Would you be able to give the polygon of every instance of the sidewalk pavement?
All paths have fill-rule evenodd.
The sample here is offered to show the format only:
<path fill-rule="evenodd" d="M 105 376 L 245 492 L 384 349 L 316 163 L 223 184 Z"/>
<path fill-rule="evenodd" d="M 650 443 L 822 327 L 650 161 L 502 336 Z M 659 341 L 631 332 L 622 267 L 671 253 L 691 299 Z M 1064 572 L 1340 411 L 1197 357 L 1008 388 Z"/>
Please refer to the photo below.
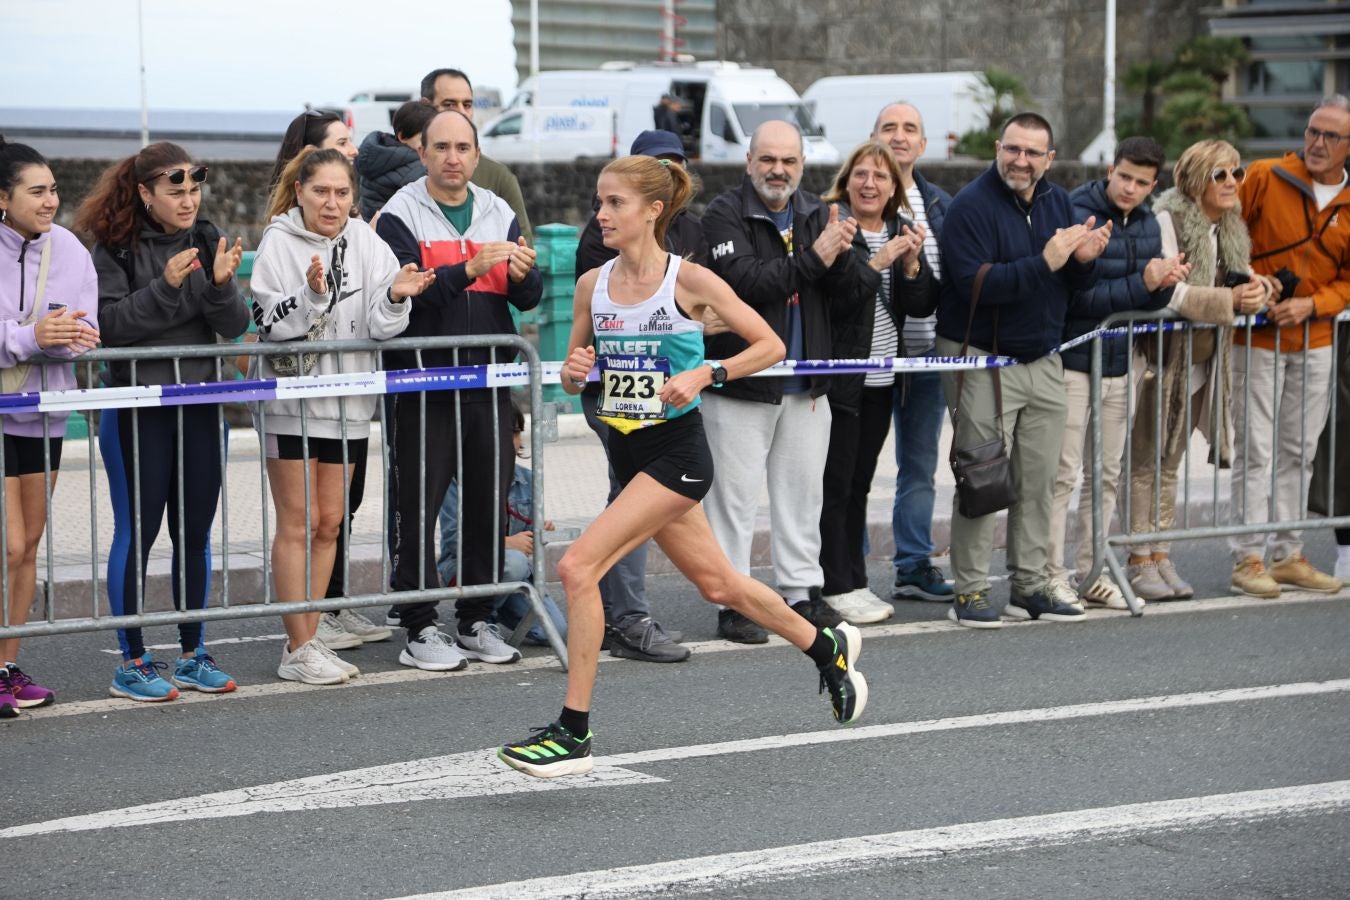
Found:
<path fill-rule="evenodd" d="M 58 618 L 108 614 L 104 582 L 113 522 L 101 456 L 90 460 L 91 442 L 81 439 L 66 441 L 52 508 L 52 527 L 38 551 L 38 578 L 51 583 L 50 595 Z M 213 530 L 214 573 L 212 606 L 220 603 L 225 590 L 232 605 L 263 602 L 262 566 L 265 536 L 273 533 L 273 507 L 264 485 L 257 434 L 249 427 L 231 428 L 224 496 Z M 543 445 L 544 515 L 556 524 L 559 539 L 548 543 L 548 580 L 555 580 L 554 567 L 573 536 L 603 510 L 608 490 L 606 460 L 598 441 L 579 414 L 559 416 L 558 441 Z M 371 432 L 371 453 L 364 500 L 354 520 L 349 556 L 351 593 L 377 593 L 382 582 L 381 528 L 384 484 L 379 423 Z M 892 434 L 882 450 L 868 505 L 868 536 L 871 558 L 889 559 L 892 553 L 891 515 L 897 469 Z M 171 609 L 171 548 L 166 517 L 147 568 L 147 611 Z M 933 536 L 937 556 L 947 553 L 954 487 L 947 459 L 951 426 L 946 424 L 940 448 Z M 1189 504 L 1194 525 L 1209 520 L 1213 492 L 1212 467 L 1193 462 Z M 768 500 L 766 488 L 759 498 L 752 560 L 756 567 L 770 565 Z M 655 546 L 649 554 L 648 572 L 672 572 L 673 566 Z M 1198 437 L 1191 460 L 1205 460 L 1204 446 Z M 40 589 L 32 620 L 45 616 Z M 1003 546 L 1004 520 L 999 518 L 995 545 Z M 1227 494 L 1227 476 L 1220 481 L 1220 497 Z M 48 545 L 53 566 L 48 580 Z"/>

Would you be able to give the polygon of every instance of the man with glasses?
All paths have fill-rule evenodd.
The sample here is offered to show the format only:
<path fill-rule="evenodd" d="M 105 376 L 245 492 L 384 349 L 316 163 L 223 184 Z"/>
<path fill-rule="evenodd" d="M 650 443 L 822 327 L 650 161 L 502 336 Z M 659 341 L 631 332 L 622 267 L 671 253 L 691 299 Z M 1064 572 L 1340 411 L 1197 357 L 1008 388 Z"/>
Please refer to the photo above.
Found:
<path fill-rule="evenodd" d="M 1316 448 L 1328 415 L 1333 368 L 1331 318 L 1345 309 L 1350 298 L 1350 193 L 1345 162 L 1350 151 L 1350 99 L 1338 94 L 1321 99 L 1309 117 L 1302 153 L 1289 152 L 1281 159 L 1258 160 L 1249 167 L 1240 189 L 1242 212 L 1252 239 L 1253 271 L 1280 281 L 1284 291 L 1266 314 L 1269 324 L 1249 331 L 1239 328 L 1234 338 L 1233 375 L 1235 454 L 1233 465 L 1233 511 L 1247 523 L 1305 519 L 1306 493 Z M 1254 558 L 1263 563 L 1269 546 L 1271 563 L 1268 573 L 1275 584 L 1335 594 L 1342 582 L 1314 568 L 1303 555 L 1298 530 L 1284 529 L 1273 532 L 1238 535 L 1229 540 L 1237 568 Z"/>
<path fill-rule="evenodd" d="M 1001 390 L 1001 434 L 1012 463 L 1018 493 L 1008 511 L 1008 566 L 1012 573 L 1008 614 L 1052 621 L 1082 621 L 1083 611 L 1072 591 L 1056 591 L 1048 572 L 1052 491 L 1067 414 L 1062 362 L 1053 351 L 1059 345 L 1071 292 L 1088 288 L 1096 280 L 1095 261 L 1107 245 L 1112 230 L 1110 222 L 1094 229 L 1094 217 L 1078 223 L 1067 191 L 1043 180 L 1054 159 L 1052 127 L 1044 118 L 1031 112 L 1013 116 L 1003 128 L 994 165 L 955 196 L 946 217 L 940 244 L 945 269 L 938 309 L 937 350 L 941 356 L 960 356 L 968 338 L 970 355 L 998 354 L 1015 358 L 1020 364 L 1003 369 L 997 382 L 989 369 L 942 374 L 949 409 L 958 406 L 953 447 L 971 447 L 998 439 L 995 390 Z M 990 602 L 988 575 L 996 513 L 971 519 L 956 511 L 951 524 L 951 561 L 957 596 L 948 617 L 965 627 L 1000 628 L 1000 611 Z M 977 300 L 972 311 L 977 277 L 984 268 Z"/>
<path fill-rule="evenodd" d="M 474 97 L 472 85 L 466 72 L 453 68 L 441 68 L 428 73 L 422 80 L 420 86 L 421 101 L 435 108 L 437 112 L 458 111 L 472 122 L 474 118 Z M 518 180 L 506 166 L 481 154 L 471 183 L 488 190 L 505 200 L 514 213 L 527 243 L 533 248 L 533 233 Z"/>

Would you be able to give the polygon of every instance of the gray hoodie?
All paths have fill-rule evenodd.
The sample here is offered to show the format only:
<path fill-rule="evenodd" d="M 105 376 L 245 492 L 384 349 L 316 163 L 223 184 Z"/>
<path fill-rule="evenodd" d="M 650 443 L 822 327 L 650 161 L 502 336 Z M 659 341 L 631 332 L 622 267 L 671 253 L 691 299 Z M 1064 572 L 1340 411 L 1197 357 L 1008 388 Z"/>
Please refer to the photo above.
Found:
<path fill-rule="evenodd" d="M 364 221 L 349 219 L 336 239 L 329 239 L 305 229 L 299 207 L 274 217 L 265 229 L 256 256 L 251 283 L 260 342 L 293 341 L 292 347 L 301 348 L 299 340 L 333 303 L 324 338 L 335 340 L 383 340 L 395 337 L 407 327 L 410 307 L 416 297 L 395 304 L 388 293 L 400 267 L 393 253 Z M 371 395 L 308 399 L 305 403 L 305 433 L 318 438 L 360 440 L 368 438 L 370 422 L 378 401 Z M 255 404 L 255 426 L 269 434 L 301 435 L 301 400 L 264 401 L 265 422 L 261 421 Z M 320 355 L 311 374 L 320 375 L 376 371 L 379 363 L 373 350 Z M 328 284 L 325 293 L 314 293 L 305 276 L 315 254 L 322 259 Z M 276 377 L 267 357 L 255 357 L 250 377 Z"/>

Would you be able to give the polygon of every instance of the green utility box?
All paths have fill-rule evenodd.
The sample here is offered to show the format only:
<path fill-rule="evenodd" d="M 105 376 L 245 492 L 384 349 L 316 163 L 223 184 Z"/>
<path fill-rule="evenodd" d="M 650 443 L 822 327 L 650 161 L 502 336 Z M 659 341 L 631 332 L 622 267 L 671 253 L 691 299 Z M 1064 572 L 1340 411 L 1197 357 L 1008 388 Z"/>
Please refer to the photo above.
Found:
<path fill-rule="evenodd" d="M 542 360 L 560 362 L 566 358 L 572 324 L 572 305 L 576 279 L 575 260 L 579 233 L 576 227 L 564 224 L 547 224 L 535 228 L 537 261 L 543 280 L 543 296 L 532 317 L 537 324 L 537 346 Z M 544 386 L 544 400 L 561 404 L 572 412 L 581 412 L 579 399 L 564 392 L 559 384 Z"/>

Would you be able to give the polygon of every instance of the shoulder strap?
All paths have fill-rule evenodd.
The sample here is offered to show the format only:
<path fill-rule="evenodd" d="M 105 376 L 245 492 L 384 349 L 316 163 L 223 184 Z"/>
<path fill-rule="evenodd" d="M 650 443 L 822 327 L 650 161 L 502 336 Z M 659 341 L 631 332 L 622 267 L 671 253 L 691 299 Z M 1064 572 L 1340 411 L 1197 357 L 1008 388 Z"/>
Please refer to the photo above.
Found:
<path fill-rule="evenodd" d="M 975 312 L 986 275 L 992 267 L 992 263 L 984 263 L 978 270 L 973 284 L 966 332 L 961 355 L 965 357 L 968 353 L 971 332 Z M 995 396 L 996 416 L 999 421 L 999 434 L 1002 435 L 1002 411 L 1000 367 L 994 366 L 992 374 Z M 952 413 L 953 427 L 955 429 L 963 389 L 966 370 L 960 370 L 957 374 L 957 383 Z M 998 312 L 996 309 L 994 323 L 992 352 L 997 356 Z M 956 448 L 953 441 L 953 455 Z"/>
<path fill-rule="evenodd" d="M 48 241 L 44 242 L 41 253 L 34 300 L 29 314 L 23 321 L 22 325 L 29 325 L 36 321 L 43 311 L 42 306 L 50 263 L 52 241 L 49 235 Z"/>

